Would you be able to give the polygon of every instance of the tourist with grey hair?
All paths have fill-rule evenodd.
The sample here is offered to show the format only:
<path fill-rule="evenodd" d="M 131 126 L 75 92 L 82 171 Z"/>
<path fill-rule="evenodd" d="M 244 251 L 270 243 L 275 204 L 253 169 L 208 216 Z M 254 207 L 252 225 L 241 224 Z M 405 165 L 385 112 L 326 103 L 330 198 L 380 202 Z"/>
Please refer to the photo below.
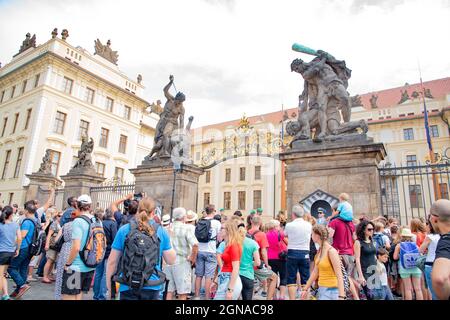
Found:
<path fill-rule="evenodd" d="M 106 237 L 107 246 L 106 248 L 104 260 L 97 266 L 95 272 L 94 285 L 93 289 L 94 293 L 93 300 L 106 300 L 107 296 L 106 273 L 107 260 L 108 260 L 111 250 L 111 246 L 114 241 L 115 237 L 117 233 L 117 222 L 115 219 L 114 212 L 108 208 L 104 212 L 102 223 L 103 223 L 103 227 Z M 111 292 L 111 297 L 114 298 L 115 296 L 115 292 Z M 115 291 L 115 286 L 111 285 L 111 290 Z"/>
<path fill-rule="evenodd" d="M 174 297 L 174 293 L 177 292 L 179 300 L 186 300 L 192 289 L 192 269 L 195 264 L 198 251 L 198 242 L 193 228 L 186 224 L 187 216 L 187 211 L 183 208 L 180 207 L 173 210 L 173 223 L 170 232 L 169 232 L 172 245 L 176 253 L 176 262 L 172 265 L 166 265 L 163 271 L 166 275 L 167 279 L 170 282 L 168 284 L 166 300 L 172 300 Z"/>
<path fill-rule="evenodd" d="M 310 276 L 310 260 L 309 256 L 311 235 L 312 233 L 312 225 L 303 219 L 304 211 L 300 205 L 294 205 L 292 209 L 292 213 L 291 215 L 292 221 L 286 224 L 285 231 L 285 235 L 288 239 L 287 270 L 287 282 L 289 297 L 290 300 L 295 300 L 297 291 L 297 273 L 301 274 L 300 275 L 301 286 L 305 286 Z"/>
<path fill-rule="evenodd" d="M 435 259 L 432 271 L 432 286 L 438 299 L 443 300 L 450 300 L 450 200 L 442 199 L 434 202 L 430 210 L 430 215 L 431 213 L 430 221 L 434 228 L 441 236 L 436 248 Z"/>

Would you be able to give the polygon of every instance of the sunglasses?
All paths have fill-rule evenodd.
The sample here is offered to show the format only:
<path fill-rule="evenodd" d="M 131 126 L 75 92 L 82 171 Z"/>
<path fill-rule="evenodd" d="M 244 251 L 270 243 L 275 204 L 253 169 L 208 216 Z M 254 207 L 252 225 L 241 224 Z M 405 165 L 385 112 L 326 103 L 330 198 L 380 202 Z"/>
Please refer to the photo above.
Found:
<path fill-rule="evenodd" d="M 375 229 L 371 228 L 367 228 L 366 230 L 369 231 L 373 231 Z"/>

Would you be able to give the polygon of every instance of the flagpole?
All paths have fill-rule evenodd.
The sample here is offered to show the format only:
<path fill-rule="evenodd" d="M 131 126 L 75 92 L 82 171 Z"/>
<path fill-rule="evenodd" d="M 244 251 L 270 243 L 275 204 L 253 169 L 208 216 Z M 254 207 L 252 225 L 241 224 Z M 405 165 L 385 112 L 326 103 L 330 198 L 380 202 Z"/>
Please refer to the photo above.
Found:
<path fill-rule="evenodd" d="M 429 150 L 429 154 L 431 165 L 435 164 L 435 157 L 431 138 L 429 130 L 428 113 L 426 105 L 425 96 L 425 89 L 423 85 L 422 75 L 421 71 L 420 62 L 418 61 L 419 72 L 420 78 L 421 91 L 421 95 L 423 102 L 424 110 L 424 114 L 425 130 L 428 148 Z M 441 199 L 441 195 L 439 183 L 437 178 L 436 169 L 432 167 L 432 172 L 433 186 L 435 198 L 436 201 Z"/>
<path fill-rule="evenodd" d="M 286 182 L 285 175 L 285 165 L 284 161 L 281 161 L 281 201 L 280 206 L 282 211 L 286 210 L 286 201 L 285 182 Z M 281 112 L 282 119 L 282 123 L 281 121 L 282 127 L 281 137 L 282 139 L 282 150 L 280 151 L 284 152 L 285 151 L 284 140 L 284 105 L 282 102 L 282 114 Z"/>

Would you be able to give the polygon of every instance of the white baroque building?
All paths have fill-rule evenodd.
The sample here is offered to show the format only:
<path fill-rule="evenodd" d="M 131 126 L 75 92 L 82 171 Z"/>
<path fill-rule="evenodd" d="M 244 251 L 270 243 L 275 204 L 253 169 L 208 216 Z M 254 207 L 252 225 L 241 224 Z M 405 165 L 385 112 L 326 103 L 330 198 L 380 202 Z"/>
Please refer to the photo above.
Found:
<path fill-rule="evenodd" d="M 43 44 L 31 47 L 14 56 L 12 60 L 0 69 L 0 204 L 22 203 L 25 197 L 24 188 L 29 182 L 26 175 L 37 171 L 47 148 L 51 150 L 52 168 L 54 175 L 61 176 L 67 174 L 77 159 L 77 154 L 81 144 L 81 135 L 86 134 L 94 139 L 95 146 L 92 156 L 97 172 L 107 179 L 116 177 L 128 182 L 134 181 L 134 177 L 127 169 L 136 167 L 150 151 L 153 143 L 153 138 L 158 117 L 145 111 L 149 104 L 143 97 L 144 87 L 139 81 L 130 79 L 120 71 L 117 65 L 99 55 L 93 54 L 80 47 L 74 47 L 66 41 L 55 36 Z"/>

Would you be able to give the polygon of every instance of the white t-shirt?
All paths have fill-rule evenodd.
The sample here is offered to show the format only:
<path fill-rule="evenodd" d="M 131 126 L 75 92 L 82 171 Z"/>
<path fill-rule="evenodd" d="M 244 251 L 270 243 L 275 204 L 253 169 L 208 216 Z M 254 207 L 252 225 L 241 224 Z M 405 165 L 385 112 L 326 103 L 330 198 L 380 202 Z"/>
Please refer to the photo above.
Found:
<path fill-rule="evenodd" d="M 428 234 L 427 236 L 431 241 L 427 249 L 428 249 L 426 258 L 426 262 L 434 262 L 437 245 L 440 239 L 440 235 L 438 234 Z"/>
<path fill-rule="evenodd" d="M 221 228 L 221 224 L 218 220 L 211 218 L 204 218 L 206 219 L 211 219 L 210 238 L 211 240 L 207 243 L 203 243 L 199 242 L 198 247 L 199 252 L 201 252 L 216 253 L 216 249 L 217 237 L 220 232 Z"/>
<path fill-rule="evenodd" d="M 386 269 L 384 264 L 379 261 L 377 261 L 377 273 L 379 277 L 380 282 L 382 286 L 388 286 L 388 282 Z"/>
<path fill-rule="evenodd" d="M 287 223 L 284 232 L 288 239 L 288 249 L 295 250 L 303 250 L 310 251 L 310 244 L 312 229 L 312 225 L 308 222 L 302 218 L 298 218 L 293 221 L 289 223 Z"/>

